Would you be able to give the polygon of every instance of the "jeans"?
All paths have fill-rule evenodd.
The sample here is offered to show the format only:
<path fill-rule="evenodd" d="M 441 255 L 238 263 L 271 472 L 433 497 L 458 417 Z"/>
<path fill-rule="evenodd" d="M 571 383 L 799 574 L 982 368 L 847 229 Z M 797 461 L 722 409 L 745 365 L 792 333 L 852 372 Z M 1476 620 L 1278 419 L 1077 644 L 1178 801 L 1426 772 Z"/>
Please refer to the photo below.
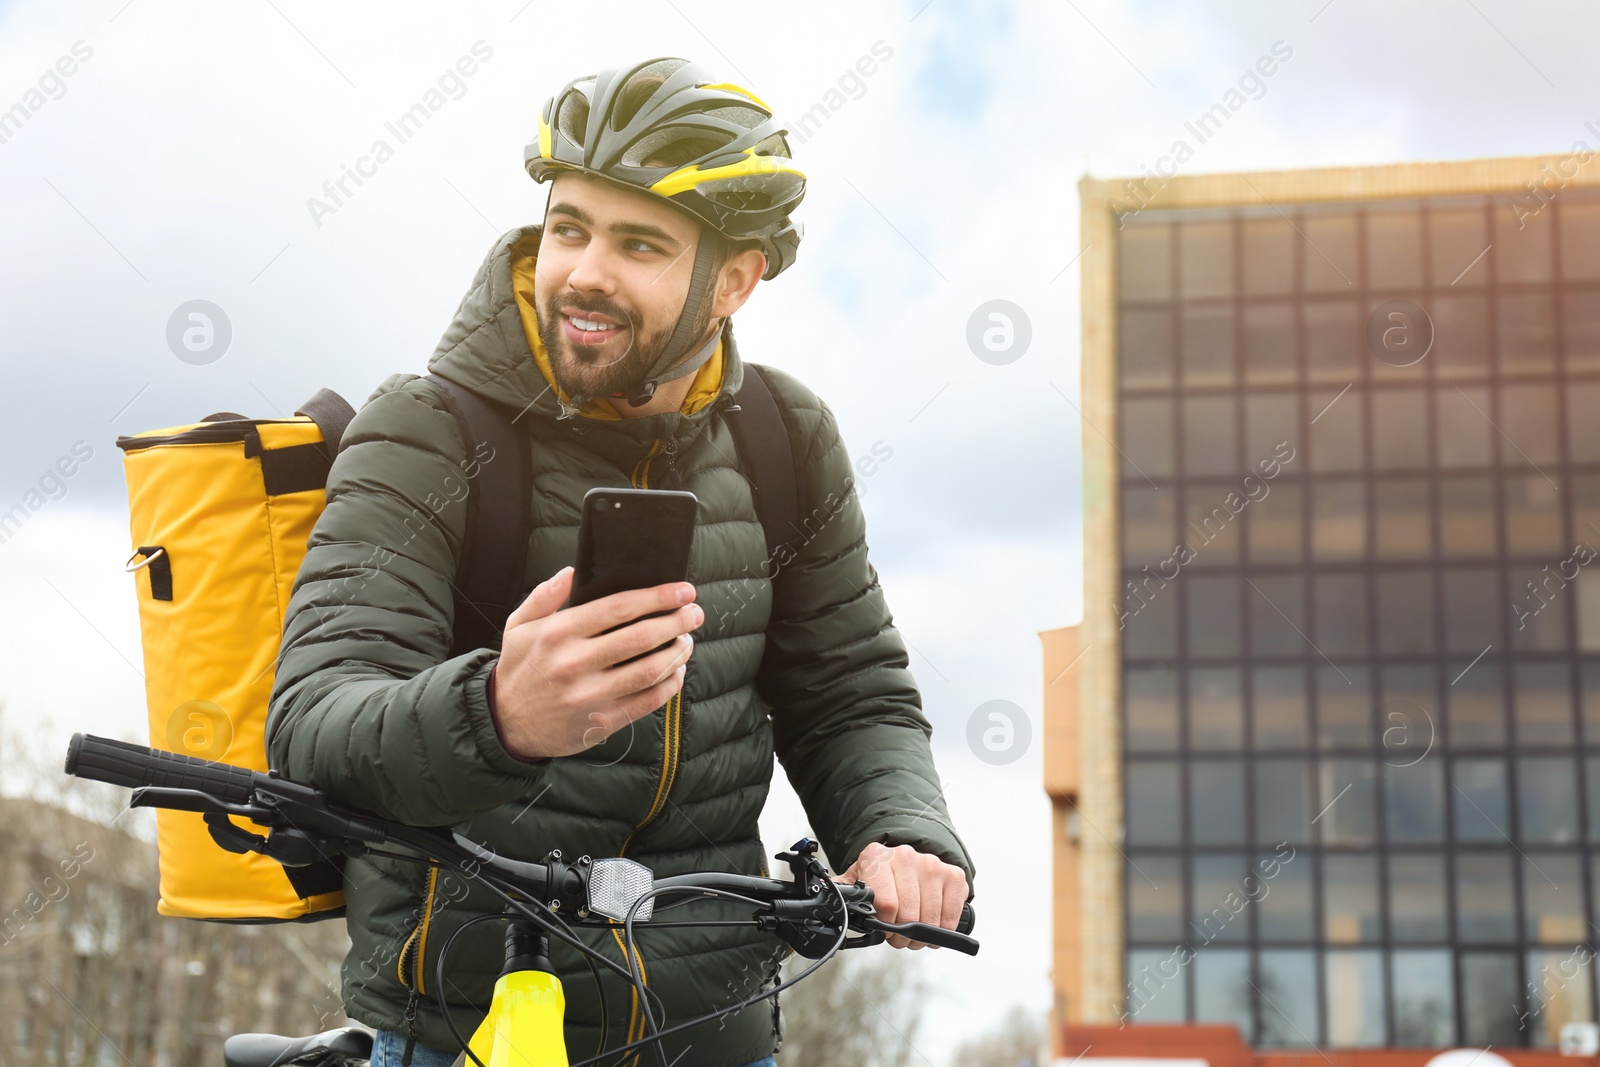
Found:
<path fill-rule="evenodd" d="M 407 1038 L 402 1034 L 390 1031 L 378 1031 L 375 1038 L 370 1067 L 399 1067 Z M 443 1051 L 419 1043 L 413 1049 L 411 1067 L 449 1067 L 460 1053 Z M 747 1067 L 776 1067 L 776 1061 L 770 1056 L 747 1065 Z M 470 1059 L 465 1067 L 472 1067 Z M 641 1056 L 641 1063 L 648 1062 Z"/>

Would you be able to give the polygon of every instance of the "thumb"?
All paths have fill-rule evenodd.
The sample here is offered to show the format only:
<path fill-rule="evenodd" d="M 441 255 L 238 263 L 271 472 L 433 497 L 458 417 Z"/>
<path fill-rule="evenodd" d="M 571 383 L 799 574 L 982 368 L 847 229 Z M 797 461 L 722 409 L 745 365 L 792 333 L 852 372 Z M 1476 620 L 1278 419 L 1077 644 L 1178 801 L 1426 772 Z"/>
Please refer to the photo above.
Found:
<path fill-rule="evenodd" d="M 506 629 L 549 616 L 558 610 L 567 599 L 571 590 L 573 568 L 568 565 L 545 581 L 533 588 L 525 599 L 512 613 L 507 620 Z"/>

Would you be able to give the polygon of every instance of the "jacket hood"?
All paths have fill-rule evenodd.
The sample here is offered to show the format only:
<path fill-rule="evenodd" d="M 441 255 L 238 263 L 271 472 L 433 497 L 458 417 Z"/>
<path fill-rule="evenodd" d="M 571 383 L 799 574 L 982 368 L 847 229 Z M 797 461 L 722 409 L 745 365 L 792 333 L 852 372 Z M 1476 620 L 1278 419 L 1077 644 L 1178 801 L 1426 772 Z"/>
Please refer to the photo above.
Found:
<path fill-rule="evenodd" d="M 428 370 L 488 399 L 589 435 L 585 441 L 592 446 L 613 438 L 635 444 L 670 435 L 684 442 L 698 434 L 706 419 L 729 400 L 743 382 L 743 367 L 728 323 L 716 352 L 698 371 L 681 410 L 623 419 L 604 399 L 589 400 L 574 412 L 552 378 L 548 355 L 540 338 L 533 294 L 533 271 L 542 228 L 537 224 L 512 229 L 496 240 L 477 272 L 452 321 L 428 363 Z"/>

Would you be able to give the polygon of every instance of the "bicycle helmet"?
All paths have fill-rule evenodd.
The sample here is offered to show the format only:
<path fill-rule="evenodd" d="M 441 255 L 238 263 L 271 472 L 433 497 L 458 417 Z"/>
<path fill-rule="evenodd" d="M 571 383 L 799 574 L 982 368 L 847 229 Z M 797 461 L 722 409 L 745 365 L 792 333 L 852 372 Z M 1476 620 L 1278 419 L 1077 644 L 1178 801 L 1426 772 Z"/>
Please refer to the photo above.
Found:
<path fill-rule="evenodd" d="M 803 231 L 788 217 L 804 196 L 805 176 L 793 163 L 784 129 L 768 105 L 744 87 L 714 79 L 698 65 L 682 58 L 664 57 L 575 79 L 546 102 L 539 117 L 537 137 L 524 151 L 526 171 L 540 183 L 566 171 L 589 174 L 656 195 L 733 242 L 754 244 L 767 256 L 764 280 L 776 277 L 793 262 Z M 633 404 L 647 403 L 657 385 L 693 371 L 715 351 L 715 340 L 669 374 L 665 372 L 698 339 L 690 335 L 711 281 L 714 242 L 700 241 L 684 308 L 664 352 L 629 396 Z"/>

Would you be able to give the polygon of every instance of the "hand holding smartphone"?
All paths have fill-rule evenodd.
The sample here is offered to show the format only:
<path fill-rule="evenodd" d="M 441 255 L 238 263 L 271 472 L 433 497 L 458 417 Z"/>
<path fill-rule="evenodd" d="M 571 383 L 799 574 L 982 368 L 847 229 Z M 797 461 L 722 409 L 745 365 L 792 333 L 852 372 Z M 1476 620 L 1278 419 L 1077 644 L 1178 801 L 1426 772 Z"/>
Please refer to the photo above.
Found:
<path fill-rule="evenodd" d="M 534 588 L 508 618 L 501 654 L 494 667 L 491 711 L 503 746 L 518 759 L 538 759 L 571 755 L 593 747 L 619 729 L 661 707 L 683 684 L 694 641 L 689 634 L 706 620 L 687 580 L 698 502 L 690 492 L 596 488 L 586 495 L 581 516 L 577 562 Z M 584 606 L 607 597 L 616 597 L 623 623 L 611 624 L 620 614 Z"/>
<path fill-rule="evenodd" d="M 683 491 L 596 487 L 584 495 L 573 589 L 568 607 L 574 607 L 625 590 L 640 589 L 686 580 L 694 536 L 698 501 L 693 493 Z M 670 642 L 623 662 L 630 662 L 669 646 Z M 641 618 L 654 618 L 669 612 L 654 612 Z"/>

